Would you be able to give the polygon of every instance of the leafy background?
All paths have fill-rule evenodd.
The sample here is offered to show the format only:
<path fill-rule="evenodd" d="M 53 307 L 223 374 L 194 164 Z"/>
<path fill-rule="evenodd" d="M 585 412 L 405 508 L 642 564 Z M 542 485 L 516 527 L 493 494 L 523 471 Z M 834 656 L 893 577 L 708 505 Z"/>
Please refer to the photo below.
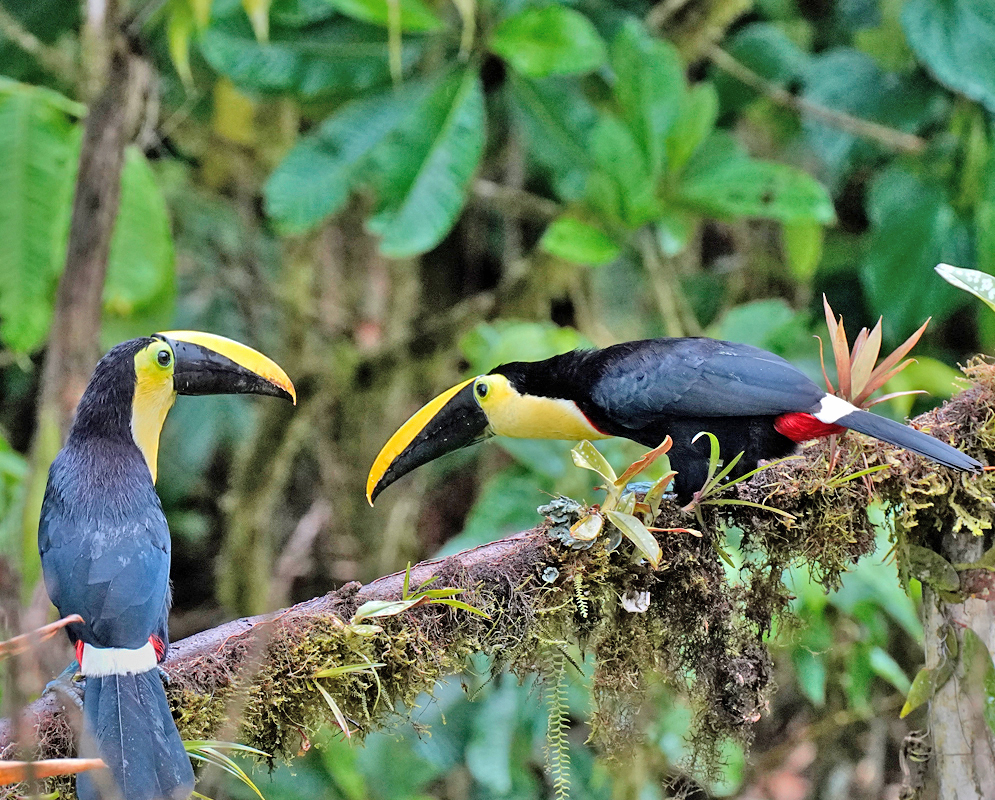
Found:
<path fill-rule="evenodd" d="M 917 361 L 886 389 L 926 388 L 933 398 L 878 407 L 899 417 L 952 392 L 957 361 L 995 346 L 995 327 L 932 272 L 938 260 L 995 274 L 995 60 L 995 10 L 987 0 L 744 0 L 527 2 L 523 0 L 170 0 L 129 6 L 159 86 L 138 142 L 129 148 L 105 291 L 104 343 L 175 326 L 202 328 L 236 337 L 275 355 L 296 379 L 302 400 L 296 414 L 232 397 L 179 401 L 164 432 L 159 485 L 174 537 L 174 639 L 241 613 L 257 612 L 534 525 L 547 492 L 594 500 L 589 479 L 568 465 L 568 443 L 495 442 L 427 466 L 388 491 L 373 511 L 362 499 L 366 470 L 387 434 L 422 402 L 460 378 L 513 358 L 538 358 L 573 347 L 655 335 L 712 335 L 771 348 L 816 376 L 823 292 L 854 331 L 884 315 L 884 344 L 894 346 L 932 315 Z M 81 7 L 70 0 L 2 1 L 0 13 L 0 551 L 5 575 L 27 577 L 19 597 L 31 598 L 37 556 L 20 535 L 26 450 L 32 437 L 39 371 L 65 248 L 86 90 Z M 700 791 L 743 798 L 894 797 L 901 778 L 896 749 L 921 718 L 896 718 L 922 653 L 915 603 L 897 583 L 884 530 L 878 556 L 855 566 L 838 593 L 828 595 L 801 570 L 793 575 L 798 625 L 774 633 L 779 690 L 749 758 L 731 747 L 721 776 Z M 408 722 L 355 746 L 336 738 L 258 781 L 267 797 L 541 797 L 552 790 L 542 768 L 546 720 L 541 691 L 479 665 L 439 689 Z M 656 798 L 688 770 L 689 744 L 681 738 L 692 712 L 666 685 L 656 687 L 642 747 L 623 765 L 604 762 L 584 745 L 584 662 L 569 693 L 574 796 Z M 608 442 L 603 450 L 618 468 L 639 453 L 631 444 Z M 212 796 L 248 796 L 246 788 L 215 781 Z M 321 526 L 299 524 L 319 509 Z"/>

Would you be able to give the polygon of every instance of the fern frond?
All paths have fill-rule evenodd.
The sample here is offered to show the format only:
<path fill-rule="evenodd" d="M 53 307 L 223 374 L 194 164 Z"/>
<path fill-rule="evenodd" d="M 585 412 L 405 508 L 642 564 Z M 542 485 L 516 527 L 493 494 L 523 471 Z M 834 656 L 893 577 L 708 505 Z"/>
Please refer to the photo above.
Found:
<path fill-rule="evenodd" d="M 569 800 L 570 792 L 570 761 L 568 737 L 569 721 L 567 701 L 567 687 L 566 656 L 557 648 L 552 651 L 551 669 L 545 678 L 548 709 L 548 721 L 546 741 L 546 752 L 547 768 L 553 784 L 553 792 L 555 800 Z"/>

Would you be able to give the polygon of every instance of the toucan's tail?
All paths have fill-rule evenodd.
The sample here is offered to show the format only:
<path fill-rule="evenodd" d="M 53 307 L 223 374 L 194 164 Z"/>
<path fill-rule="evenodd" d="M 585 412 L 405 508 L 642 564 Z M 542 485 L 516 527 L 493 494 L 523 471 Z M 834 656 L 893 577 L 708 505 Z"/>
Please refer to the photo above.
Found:
<path fill-rule="evenodd" d="M 908 426 L 869 412 L 855 409 L 838 417 L 834 422 L 847 428 L 909 450 L 951 468 L 975 472 L 983 468 L 981 463 L 957 449 L 929 435 Z"/>
<path fill-rule="evenodd" d="M 170 712 L 158 669 L 153 669 L 135 674 L 113 674 L 87 677 L 84 695 L 84 732 L 80 751 L 96 749 L 96 754 L 109 766 L 109 772 L 102 770 L 78 774 L 77 793 L 80 800 L 99 800 L 116 796 L 106 788 L 112 777 L 122 800 L 186 800 L 194 789 L 194 777 L 191 765 Z"/>

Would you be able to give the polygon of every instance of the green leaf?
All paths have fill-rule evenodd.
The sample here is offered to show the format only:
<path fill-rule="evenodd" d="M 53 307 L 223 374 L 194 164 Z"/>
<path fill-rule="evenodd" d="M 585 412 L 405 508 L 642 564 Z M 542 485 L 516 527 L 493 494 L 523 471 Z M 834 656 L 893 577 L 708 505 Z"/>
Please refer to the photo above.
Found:
<path fill-rule="evenodd" d="M 482 374 L 500 364 L 516 360 L 539 361 L 574 349 L 593 346 L 591 342 L 574 328 L 563 327 L 550 322 L 529 322 L 511 319 L 500 319 L 490 323 L 480 323 L 459 341 L 459 349 L 470 365 L 471 374 Z"/>
<path fill-rule="evenodd" d="M 481 786 L 498 797 L 506 797 L 512 794 L 513 781 L 511 768 L 513 761 L 513 747 L 520 714 L 520 695 L 514 682 L 504 680 L 496 690 L 485 699 L 478 711 L 472 718 L 470 735 L 466 743 L 465 756 L 466 767 Z"/>
<path fill-rule="evenodd" d="M 539 522 L 535 509 L 542 500 L 543 492 L 550 492 L 553 488 L 553 482 L 539 478 L 533 473 L 518 465 L 512 465 L 489 478 L 483 485 L 475 503 L 468 516 L 462 533 L 447 542 L 437 556 L 441 557 L 492 541 L 497 537 L 528 529 Z"/>
<path fill-rule="evenodd" d="M 827 672 L 823 654 L 814 652 L 804 647 L 796 647 L 792 652 L 792 659 L 799 687 L 813 705 L 820 707 L 825 704 L 826 696 Z"/>
<path fill-rule="evenodd" d="M 954 567 L 938 553 L 927 548 L 916 545 L 909 545 L 909 566 L 910 574 L 922 582 L 939 591 L 953 592 L 960 588 L 960 579 Z"/>
<path fill-rule="evenodd" d="M 962 643 L 960 655 L 961 670 L 963 675 L 961 686 L 966 697 L 980 698 L 983 716 L 990 732 L 995 733 L 995 664 L 985 642 L 972 628 L 964 627 L 962 634 Z"/>
<path fill-rule="evenodd" d="M 990 113 L 995 112 L 995 5 L 988 0 L 907 0 L 902 11 L 901 19 L 909 45 L 941 83 L 985 105 Z"/>
<path fill-rule="evenodd" d="M 879 646 L 873 646 L 869 653 L 869 661 L 871 668 L 877 676 L 887 681 L 899 691 L 905 693 L 909 692 L 911 684 L 904 671 L 891 655 Z"/>
<path fill-rule="evenodd" d="M 964 263 L 970 256 L 970 244 L 964 227 L 940 187 L 925 184 L 917 177 L 898 167 L 892 167 L 879 174 L 871 184 L 867 205 L 872 227 L 869 246 L 860 273 L 861 283 L 872 306 L 883 313 L 885 341 L 899 341 L 913 331 L 928 317 L 945 318 L 961 300 L 959 294 L 932 275 L 935 265 L 940 262 Z"/>
<path fill-rule="evenodd" d="M 753 301 L 733 307 L 721 316 L 707 331 L 707 335 L 720 339 L 748 344 L 767 349 L 771 349 L 777 335 L 798 319 L 798 315 L 784 299 L 771 299 Z"/>
<path fill-rule="evenodd" d="M 784 223 L 782 230 L 782 241 L 787 261 L 795 278 L 804 283 L 812 279 L 821 258 L 825 229 L 820 223 L 810 220 Z"/>
<path fill-rule="evenodd" d="M 615 260 L 621 252 L 619 243 L 597 226 L 569 214 L 563 214 L 549 225 L 540 241 L 540 247 L 548 253 L 575 263 L 596 266 L 604 265 Z"/>
<path fill-rule="evenodd" d="M 611 44 L 611 63 L 616 76 L 614 91 L 626 123 L 639 146 L 652 176 L 659 177 L 666 167 L 667 138 L 681 110 L 685 89 L 684 66 L 675 48 L 668 42 L 652 37 L 642 23 L 628 19 Z"/>
<path fill-rule="evenodd" d="M 576 466 L 596 472 L 610 484 L 614 484 L 616 480 L 616 475 L 612 467 L 600 452 L 588 441 L 584 440 L 576 445 L 571 451 L 572 460 Z"/>
<path fill-rule="evenodd" d="M 173 0 L 169 4 L 167 11 L 167 38 L 170 57 L 177 72 L 185 85 L 190 86 L 193 82 L 189 56 L 190 42 L 195 30 L 195 22 L 193 10 L 188 0 Z"/>
<path fill-rule="evenodd" d="M 661 251 L 665 256 L 672 257 L 681 253 L 686 249 L 698 227 L 699 219 L 698 215 L 686 211 L 666 204 L 661 204 L 660 213 L 654 224 L 654 232 Z"/>
<path fill-rule="evenodd" d="M 550 5 L 541 7 L 528 7 L 502 21 L 495 30 L 490 41 L 490 49 L 519 73 L 532 77 L 544 77 L 556 74 L 583 74 L 598 68 L 606 61 L 606 51 L 604 43 L 589 19 L 577 11 L 561 5 Z"/>
<path fill-rule="evenodd" d="M 417 106 L 424 102 L 432 85 L 413 81 L 397 91 L 392 91 L 348 103 L 321 125 L 317 132 L 301 141 L 291 150 L 269 178 L 264 189 L 266 211 L 285 233 L 300 233 L 310 229 L 343 207 L 356 184 L 360 182 L 369 163 L 369 157 L 384 140 L 398 129 Z"/>
<path fill-rule="evenodd" d="M 666 147 L 669 171 L 675 173 L 682 169 L 693 154 L 713 131 L 718 115 L 718 96 L 713 85 L 709 83 L 699 83 L 682 95 L 678 116 L 667 138 Z"/>
<path fill-rule="evenodd" d="M 961 268 L 942 263 L 935 266 L 935 271 L 947 282 L 956 287 L 968 292 L 984 302 L 988 307 L 995 311 L 995 277 L 987 273 L 976 270 Z"/>
<path fill-rule="evenodd" d="M 639 519 L 630 514 L 618 511 L 608 510 L 605 515 L 637 548 L 645 557 L 654 569 L 658 568 L 662 559 L 662 551 L 658 543 L 651 533 Z"/>
<path fill-rule="evenodd" d="M 646 158 L 632 132 L 623 121 L 609 114 L 603 114 L 593 130 L 589 147 L 600 168 L 589 177 L 587 192 L 588 202 L 613 220 L 635 229 L 661 215 L 661 208 L 656 196 L 656 187 L 647 165 Z"/>
<path fill-rule="evenodd" d="M 242 744 L 210 740 L 187 740 L 182 743 L 187 754 L 191 758 L 211 764 L 236 778 L 250 789 L 261 800 L 266 800 L 252 780 L 238 764 L 220 750 L 228 749 L 268 758 L 270 754 Z"/>
<path fill-rule="evenodd" d="M 588 150 L 588 139 L 598 117 L 596 110 L 574 82 L 559 78 L 549 78 L 542 80 L 529 80 L 512 72 L 509 82 L 510 101 L 514 119 L 523 132 L 530 156 L 551 173 L 558 197 L 566 201 L 576 200 L 583 194 L 593 161 Z"/>
<path fill-rule="evenodd" d="M 120 316 L 128 316 L 154 299 L 170 296 L 175 279 L 173 242 L 166 202 L 155 175 L 141 150 L 131 145 L 126 151 L 123 169 L 119 211 L 112 236 L 103 299 L 105 311 Z"/>
<path fill-rule="evenodd" d="M 47 101 L 45 95 L 24 88 L 0 95 L 0 260 L 0 336 L 10 349 L 28 353 L 43 343 L 50 323 L 55 285 L 64 262 L 64 249 L 60 249 L 60 221 L 68 217 L 67 207 L 72 198 L 72 131 L 64 113 Z"/>
<path fill-rule="evenodd" d="M 241 0 L 241 4 L 245 13 L 249 20 L 256 38 L 260 42 L 264 43 L 268 41 L 269 35 L 269 11 L 272 0 Z"/>
<path fill-rule="evenodd" d="M 464 204 L 467 190 L 481 157 L 485 139 L 484 99 L 480 78 L 475 70 L 470 69 L 444 77 L 398 131 L 376 153 L 379 170 L 377 177 L 380 199 L 379 210 L 367 223 L 370 230 L 381 236 L 380 249 L 386 255 L 394 257 L 412 256 L 426 251 L 439 243 L 455 222 Z"/>
<path fill-rule="evenodd" d="M 378 668 L 386 665 L 377 661 L 372 663 L 357 663 L 322 669 L 314 673 L 313 678 L 331 678 L 358 672 L 373 671 Z"/>
<path fill-rule="evenodd" d="M 906 700 L 900 712 L 900 718 L 904 718 L 910 713 L 932 698 L 937 688 L 936 683 L 937 671 L 923 666 L 915 676 L 907 693 Z"/>
<path fill-rule="evenodd" d="M 388 3 L 396 0 L 325 0 L 342 14 L 357 20 L 387 27 L 389 14 Z M 400 22 L 401 30 L 407 32 L 427 32 L 437 30 L 442 26 L 441 19 L 421 0 L 398 0 L 400 8 Z"/>
<path fill-rule="evenodd" d="M 273 93 L 288 92 L 307 98 L 334 96 L 350 97 L 390 84 L 386 31 L 371 26 L 339 18 L 311 25 L 304 30 L 273 24 L 268 44 L 257 41 L 245 16 L 240 12 L 236 15 L 214 19 L 198 41 L 202 55 L 216 71 L 226 76 L 242 89 Z M 402 57 L 403 66 L 408 67 L 417 59 L 420 48 L 419 39 L 404 39 Z"/>
<path fill-rule="evenodd" d="M 810 176 L 791 166 L 756 160 L 748 157 L 725 132 L 715 132 L 690 161 L 684 173 L 678 192 L 681 201 L 718 218 L 744 217 L 767 218 L 787 223 L 808 222 L 828 224 L 836 220 L 833 204 L 825 188 Z"/>
<path fill-rule="evenodd" d="M 319 692 L 332 712 L 337 724 L 347 738 L 351 738 L 351 733 L 348 722 L 338 704 L 328 691 L 317 681 L 313 681 L 312 684 Z"/>
<path fill-rule="evenodd" d="M 411 598 L 411 599 L 391 601 L 385 600 L 371 600 L 364 603 L 358 608 L 351 619 L 350 624 L 358 623 L 365 619 L 394 616 L 398 615 L 420 603 L 420 598 Z"/>

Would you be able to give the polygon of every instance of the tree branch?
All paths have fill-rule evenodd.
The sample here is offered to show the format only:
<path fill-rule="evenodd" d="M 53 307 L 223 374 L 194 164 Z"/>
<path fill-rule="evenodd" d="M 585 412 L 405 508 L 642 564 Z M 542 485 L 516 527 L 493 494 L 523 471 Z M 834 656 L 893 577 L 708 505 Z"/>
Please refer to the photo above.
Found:
<path fill-rule="evenodd" d="M 835 109 L 828 108 L 792 94 L 781 87 L 767 80 L 735 59 L 720 47 L 713 44 L 706 49 L 706 56 L 718 67 L 746 85 L 767 97 L 777 104 L 793 111 L 804 117 L 810 117 L 859 137 L 872 140 L 889 149 L 914 155 L 922 154 L 927 145 L 927 141 L 913 134 L 906 133 Z"/>
<path fill-rule="evenodd" d="M 44 43 L 22 25 L 20 21 L 10 13 L 0 3 L 0 32 L 35 59 L 41 67 L 59 80 L 69 86 L 75 85 L 77 78 L 77 69 L 73 59 L 69 55 L 58 48 Z"/>
<path fill-rule="evenodd" d="M 489 619 L 438 604 L 349 624 L 365 601 L 399 599 L 405 575 L 396 572 L 364 586 L 349 584 L 332 593 L 274 613 L 233 621 L 173 644 L 165 666 L 171 679 L 167 691 L 183 738 L 240 740 L 274 755 L 294 756 L 321 726 L 335 720 L 316 684 L 319 680 L 358 735 L 396 720 L 397 703 L 410 707 L 441 678 L 464 670 L 466 656 L 483 651 L 517 674 L 548 673 L 566 644 L 579 644 L 594 657 L 592 738 L 604 748 L 628 745 L 646 688 L 645 675 L 683 685 L 695 712 L 695 745 L 715 748 L 700 756 L 706 764 L 726 736 L 747 741 L 773 689 L 771 663 L 761 637 L 788 605 L 788 591 L 780 581 L 784 568 L 803 559 L 829 588 L 856 559 L 874 550 L 876 530 L 867 515 L 869 496 L 865 482 L 843 478 L 866 465 L 888 464 L 893 468 L 866 476 L 895 518 L 898 553 L 911 533 L 931 531 L 954 520 L 970 527 L 995 525 L 992 475 L 972 476 L 947 471 L 907 452 L 855 435 L 839 440 L 835 474 L 827 473 L 828 453 L 823 442 L 806 447 L 797 459 L 776 464 L 731 491 L 732 498 L 791 512 L 791 520 L 752 505 L 701 506 L 695 518 L 666 503 L 656 523 L 660 529 L 697 528 L 703 535 L 660 530 L 661 567 L 654 571 L 624 542 L 614 547 L 605 533 L 587 550 L 568 549 L 558 542 L 571 520 L 561 506 L 538 528 L 411 568 L 412 589 L 435 577 L 433 588 L 462 588 L 461 600 L 488 613 Z M 942 407 L 917 419 L 915 424 L 987 461 L 995 460 L 995 448 L 984 424 L 995 412 L 995 367 L 974 365 L 968 373 L 979 383 Z M 17 751 L 16 730 L 35 730 L 39 746 L 27 749 L 36 759 L 72 756 L 73 731 L 55 695 L 46 695 L 28 707 L 21 721 L 0 721 L 0 758 Z M 741 586 L 731 585 L 720 557 L 721 531 L 726 523 L 742 528 L 745 577 Z M 369 669 L 316 679 L 323 668 L 370 664 Z"/>

